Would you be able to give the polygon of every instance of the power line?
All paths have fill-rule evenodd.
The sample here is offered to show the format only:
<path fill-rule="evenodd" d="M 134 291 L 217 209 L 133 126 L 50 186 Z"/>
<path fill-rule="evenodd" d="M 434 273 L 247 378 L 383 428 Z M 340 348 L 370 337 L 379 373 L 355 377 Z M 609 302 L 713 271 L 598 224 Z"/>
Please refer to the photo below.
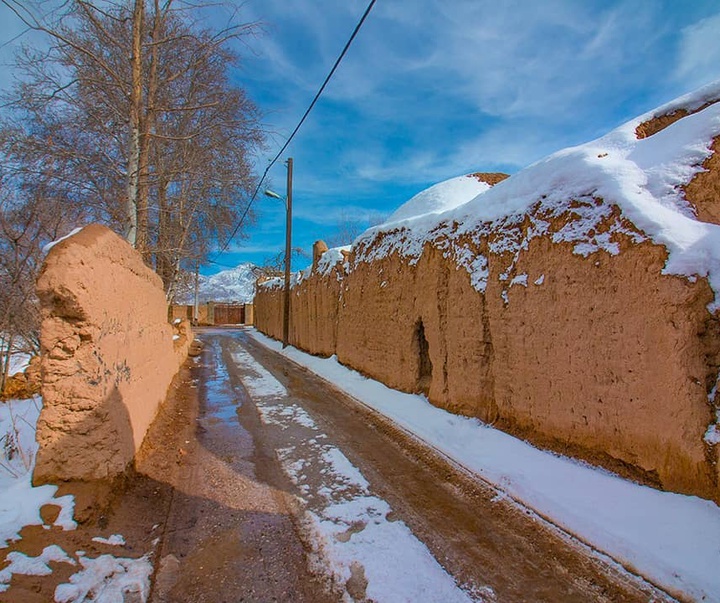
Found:
<path fill-rule="evenodd" d="M 22 4 L 17 0 L 0 0 L 0 2 L 4 5 L 11 11 L 30 29 L 38 29 L 40 21 L 35 16 L 31 10 L 26 6 Z M 22 12 L 26 13 L 26 16 L 20 13 Z"/>
<path fill-rule="evenodd" d="M 24 35 L 31 31 L 32 31 L 32 29 L 28 27 L 18 34 L 0 45 L 0 49 L 4 48 L 17 40 Z"/>
<path fill-rule="evenodd" d="M 248 204 L 228 239 L 217 253 L 216 257 L 225 251 L 238 232 L 251 208 L 264 181 L 269 171 L 287 148 L 317 102 L 343 59 L 374 5 L 377 0 L 371 0 L 362 16 L 326 78 L 295 128 L 290 135 L 285 143 L 280 150 L 267 166 L 255 189 Z"/>

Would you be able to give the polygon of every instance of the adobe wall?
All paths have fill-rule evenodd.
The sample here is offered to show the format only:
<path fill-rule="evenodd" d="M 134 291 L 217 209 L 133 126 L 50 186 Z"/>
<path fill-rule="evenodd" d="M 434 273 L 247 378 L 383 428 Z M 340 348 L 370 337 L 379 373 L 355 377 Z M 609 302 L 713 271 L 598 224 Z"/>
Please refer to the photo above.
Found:
<path fill-rule="evenodd" d="M 192 321 L 194 313 L 194 305 L 180 305 L 174 304 L 169 306 L 168 307 L 168 318 L 171 322 L 178 319 Z M 204 325 L 211 324 L 208 317 L 209 311 L 209 304 L 198 304 L 198 325 Z"/>
<path fill-rule="evenodd" d="M 720 138 L 716 138 L 713 142 L 712 147 L 713 153 L 703 164 L 704 171 L 697 174 L 685 189 L 685 196 L 692 206 L 698 218 L 703 221 L 720 224 L 720 155 L 717 151 L 720 147 Z"/>
<path fill-rule="evenodd" d="M 420 250 L 402 257 L 403 227 L 360 237 L 348 258 L 327 277 L 316 270 L 292 290 L 291 344 L 324 357 L 336 353 L 340 362 L 398 390 L 425 393 L 433 404 L 457 413 L 476 417 L 546 448 L 583 459 L 647 484 L 720 501 L 720 411 L 716 394 L 720 386 L 720 315 L 707 310 L 714 297 L 707 278 L 666 275 L 667 248 L 654 244 L 623 217 L 618 207 L 599 199 L 569 200 L 563 209 L 547 211 L 540 201 L 523 215 L 477 226 L 472 233 L 456 234 L 457 224 L 440 223 Z M 715 151 L 685 188 L 685 198 L 700 221 L 720 223 L 720 155 Z M 282 332 L 281 289 L 266 290 L 261 285 L 256 301 L 257 328 L 278 339 Z M 662 116 L 646 123 L 642 136 L 652 136 L 673 121 Z M 468 259 L 487 270 L 482 284 L 465 269 Z M 589 210 L 604 217 L 585 232 L 581 215 Z M 578 255 L 576 244 L 583 243 L 587 256 Z M 574 232 L 572 240 L 554 235 Z M 720 137 L 711 144 L 717 152 Z M 604 248 L 599 239 L 613 244 Z"/>
<path fill-rule="evenodd" d="M 213 326 L 215 323 L 215 308 L 217 304 L 214 302 L 198 304 L 197 313 L 197 325 L 204 326 Z M 168 307 L 168 318 L 171 322 L 178 319 L 191 321 L 195 312 L 194 305 L 181 305 L 173 304 Z M 254 310 L 252 302 L 243 304 L 245 313 L 245 319 L 243 324 L 251 326 L 254 322 Z"/>
<path fill-rule="evenodd" d="M 292 286 L 290 303 L 291 315 L 288 338 L 289 344 L 303 349 L 313 354 L 328 357 L 336 353 L 338 321 L 338 304 L 341 282 L 338 277 L 337 268 L 333 268 L 331 274 L 325 277 L 311 276 Z M 255 326 L 264 333 L 278 340 L 282 340 L 283 332 L 283 301 L 284 293 L 282 282 L 276 282 L 271 288 L 259 287 L 255 295 L 254 310 Z"/>
<path fill-rule="evenodd" d="M 283 292 L 282 287 L 274 287 L 270 288 L 266 287 L 258 286 L 256 290 L 254 301 L 254 319 L 256 328 L 267 335 L 277 340 L 282 340 L 283 332 L 282 324 L 283 312 Z M 307 318 L 299 314 L 297 315 L 291 315 L 293 320 L 306 320 Z M 297 347 L 306 348 L 297 341 Z"/>
<path fill-rule="evenodd" d="M 401 391 L 426 393 L 433 403 L 449 410 L 491 421 L 495 419 L 496 412 L 493 400 L 492 349 L 483 296 L 471 287 L 467 272 L 450 265 L 441 252 L 428 246 L 418 262 L 412 266 L 394 254 L 380 261 L 357 264 L 345 279 L 338 317 L 338 339 L 336 351 L 339 361 Z M 422 367 L 420 344 L 424 334 L 431 367 Z"/>
<path fill-rule="evenodd" d="M 310 276 L 292 291 L 290 344 L 325 357 L 335 352 L 342 363 L 399 390 L 426 393 L 433 404 L 464 415 L 474 416 L 544 447 L 584 459 L 640 481 L 672 490 L 719 500 L 717 454 L 702 439 L 713 418 L 707 395 L 715 382 L 720 361 L 720 326 L 705 307 L 714 297 L 706 281 L 661 275 L 667 254 L 662 246 L 625 242 L 621 253 L 614 256 L 602 251 L 584 258 L 573 253 L 571 244 L 554 244 L 545 236 L 533 240 L 517 262 L 516 272 L 528 274 L 528 286 L 516 285 L 507 290 L 508 303 L 504 303 L 498 274 L 508 266 L 503 258 L 490 255 L 488 287 L 484 295 L 471 287 L 469 275 L 429 243 L 414 266 L 393 253 L 380 261 L 356 263 L 339 288 L 337 277 Z M 282 334 L 282 289 L 260 290 L 256 298 L 257 328 L 278 340 Z M 334 349 L 322 338 L 331 333 L 332 305 L 337 304 L 337 343 Z M 424 337 L 430 365 L 423 366 L 420 338 Z"/>
<path fill-rule="evenodd" d="M 494 401 L 498 406 L 498 425 L 547 447 L 582 458 L 666 489 L 720 500 L 716 456 L 703 439 L 713 416 L 707 397 L 717 377 L 720 341 L 717 319 L 705 307 L 714 297 L 706 279 L 693 282 L 681 277 L 661 275 L 666 259 L 666 249 L 646 242 L 638 245 L 627 243 L 616 257 L 601 251 L 584 258 L 573 253 L 569 244 L 557 245 L 544 238 L 532 240 L 528 252 L 521 257 L 516 270 L 528 274 L 529 287 L 515 286 L 508 291 L 509 303 L 503 304 L 492 260 L 486 299 L 493 350 Z M 543 285 L 533 284 L 543 274 Z"/>
<path fill-rule="evenodd" d="M 35 483 L 74 479 L 84 480 L 110 478 L 122 473 L 132 462 L 175 374 L 186 357 L 193 333 L 186 321 L 174 327 L 168 323 L 168 310 L 160 278 L 144 264 L 140 255 L 120 237 L 104 226 L 92 225 L 53 247 L 48 254 L 37 284 L 42 316 L 41 335 L 41 363 L 43 406 L 38 423 L 36 436 L 39 446 L 33 479 Z"/>
<path fill-rule="evenodd" d="M 517 285 L 508 290 L 508 305 L 503 300 L 497 275 L 506 265 L 491 260 L 489 284 L 484 296 L 471 287 L 468 275 L 429 244 L 415 266 L 404 264 L 396 254 L 378 262 L 357 265 L 347 278 L 339 317 L 338 360 L 394 388 L 410 392 L 426 391 L 431 403 L 455 412 L 476 417 L 547 447 L 584 458 L 620 472 L 669 489 L 717 498 L 717 473 L 702 437 L 713 419 L 706 397 L 718 373 L 718 322 L 704 308 L 713 296 L 706 282 L 660 275 L 666 257 L 663 248 L 648 244 L 630 246 L 616 257 L 603 252 L 586 258 L 573 254 L 570 246 L 555 245 L 544 239 L 534 239 L 516 269 L 528 275 L 529 287 Z M 421 322 L 432 367 L 428 378 L 421 375 L 418 328 Z M 544 274 L 542 285 L 532 284 Z"/>
<path fill-rule="evenodd" d="M 313 354 L 328 357 L 335 353 L 337 340 L 338 316 L 338 303 L 340 291 L 340 282 L 332 270 L 332 274 L 321 280 L 316 278 L 304 280 L 292 289 L 291 302 L 291 310 L 293 318 L 302 316 L 302 319 L 291 320 L 289 330 L 289 344 L 299 346 L 302 342 L 302 348 Z"/>

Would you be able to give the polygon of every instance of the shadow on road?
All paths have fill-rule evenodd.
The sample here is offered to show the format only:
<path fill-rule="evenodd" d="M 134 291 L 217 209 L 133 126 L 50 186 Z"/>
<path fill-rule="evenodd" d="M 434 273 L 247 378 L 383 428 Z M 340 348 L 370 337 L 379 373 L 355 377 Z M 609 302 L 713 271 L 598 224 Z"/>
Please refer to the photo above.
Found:
<path fill-rule="evenodd" d="M 257 447 L 252 432 L 259 420 L 242 387 L 231 383 L 222 361 L 222 347 L 209 338 L 201 359 L 187 361 L 172 384 L 167 399 L 155 419 L 136 458 L 136 467 L 120 479 L 62 483 L 58 495 L 74 494 L 78 529 L 66 532 L 58 528 L 47 529 L 52 522 L 52 509 L 46 509 L 48 526 L 29 526 L 22 531 L 21 540 L 0 551 L 0 569 L 7 554 L 15 550 L 36 557 L 50 544 L 57 544 L 73 558 L 81 550 L 91 559 L 102 555 L 136 558 L 148 555 L 156 568 L 148 601 L 155 603 L 177 602 L 212 603 L 247 601 L 325 602 L 338 600 L 326 592 L 322 583 L 308 572 L 304 548 L 295 529 L 293 503 L 276 460 Z M 43 576 L 13 575 L 10 589 L 0 595 L 2 601 L 22 603 L 45 603 L 53 600 L 56 587 L 82 568 L 65 563 L 51 563 L 52 574 Z M 93 541 L 93 537 L 122 534 L 126 545 L 114 546 Z M 140 601 L 139 595 L 128 595 L 125 602 Z"/>

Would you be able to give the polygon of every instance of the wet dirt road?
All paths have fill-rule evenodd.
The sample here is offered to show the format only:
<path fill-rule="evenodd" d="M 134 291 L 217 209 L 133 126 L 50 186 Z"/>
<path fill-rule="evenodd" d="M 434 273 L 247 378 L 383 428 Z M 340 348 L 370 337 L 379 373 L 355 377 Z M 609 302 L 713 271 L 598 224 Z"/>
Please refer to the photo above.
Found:
<path fill-rule="evenodd" d="M 83 573 L 91 576 L 95 595 L 61 598 L 68 601 L 92 600 L 159 603 L 314 602 L 348 601 L 461 602 L 668 601 L 673 599 L 586 552 L 581 546 L 459 470 L 385 420 L 309 372 L 255 342 L 247 330 L 200 330 L 205 351 L 182 367 L 137 456 L 136 469 L 120 480 L 62 484 L 57 495 L 74 495 L 77 529 L 68 531 L 52 525 L 60 507 L 47 504 L 41 512 L 45 525 L 27 525 L 12 544 L 0 552 L 0 569 L 18 552 L 35 558 L 50 546 L 58 546 L 74 558 L 74 562 L 52 562 L 46 572 L 14 573 L 0 603 L 43 603 L 56 600 L 57 588 L 81 588 L 70 585 L 87 562 L 98 563 Z M 108 589 L 116 591 L 111 600 L 99 596 Z M 106 540 L 119 535 L 121 543 Z"/>
<path fill-rule="evenodd" d="M 196 404 L 182 405 L 174 412 L 167 408 L 153 427 L 157 430 L 151 439 L 159 443 L 160 450 L 150 452 L 140 465 L 142 472 L 161 482 L 171 482 L 172 488 L 156 557 L 156 571 L 149 599 L 152 603 L 188 602 L 231 603 L 246 601 L 290 601 L 319 603 L 336 600 L 327 594 L 323 584 L 308 571 L 305 552 L 294 523 L 294 500 L 283 487 L 283 480 L 275 457 L 257 444 L 261 437 L 257 412 L 242 387 L 230 379 L 227 368 L 232 365 L 228 350 L 233 335 L 208 335 L 201 336 L 206 345 L 201 357 L 195 359 L 188 386 L 193 391 Z M 166 445 L 170 440 L 176 443 L 173 456 L 168 459 Z"/>
<path fill-rule="evenodd" d="M 312 374 L 258 344 L 243 330 L 200 330 L 196 336 L 206 344 L 202 357 L 191 370 L 200 402 L 195 416 L 184 416 L 184 427 L 169 426 L 180 445 L 175 459 L 150 461 L 148 471 L 163 482 L 174 472 L 173 491 L 157 555 L 157 566 L 151 601 L 302 601 L 373 600 L 383 587 L 412 601 L 450 600 L 517 601 L 657 601 L 672 600 L 650 586 L 595 557 L 526 510 L 498 496 L 497 492 L 465 475 L 378 416 Z"/>

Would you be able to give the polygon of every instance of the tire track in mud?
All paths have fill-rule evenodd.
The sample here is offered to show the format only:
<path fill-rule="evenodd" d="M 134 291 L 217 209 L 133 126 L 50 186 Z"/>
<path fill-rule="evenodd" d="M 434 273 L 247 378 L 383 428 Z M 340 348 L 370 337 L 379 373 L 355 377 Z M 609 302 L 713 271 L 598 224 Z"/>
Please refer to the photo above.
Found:
<path fill-rule="evenodd" d="M 398 518 L 386 501 L 376 495 L 361 473 L 333 443 L 333 436 L 323 433 L 304 409 L 296 404 L 285 388 L 243 349 L 239 348 L 231 355 L 259 413 L 267 434 L 275 441 L 275 452 L 286 474 L 297 489 L 296 495 L 302 507 L 302 530 L 311 552 L 310 565 L 316 573 L 329 577 L 336 592 L 346 601 L 425 601 L 429 603 L 463 603 L 496 601 L 491 589 L 471 585 L 472 594 L 463 591 L 435 560 L 426 548 Z"/>
<path fill-rule="evenodd" d="M 461 584 L 491 586 L 499 601 L 592 601 L 673 601 L 672 597 L 626 571 L 609 559 L 593 554 L 583 545 L 547 523 L 534 513 L 506 498 L 494 488 L 479 481 L 381 416 L 308 371 L 262 346 L 244 334 L 232 335 L 288 390 L 294 402 L 303 408 L 363 474 L 377 494 L 391 505 L 394 515 L 404 521 L 447 571 Z"/>
<path fill-rule="evenodd" d="M 200 337 L 207 344 L 201 360 L 191 370 L 192 382 L 186 387 L 195 392 L 194 399 L 159 419 L 166 422 L 156 448 L 143 464 L 144 471 L 172 488 L 161 541 L 159 545 L 157 566 L 150 603 L 246 601 L 272 601 L 318 603 L 334 601 L 306 567 L 304 548 L 295 528 L 292 498 L 275 479 L 277 461 L 267 458 L 256 446 L 254 412 L 242 388 L 237 388 L 229 373 L 228 340 L 223 333 L 208 332 Z"/>

